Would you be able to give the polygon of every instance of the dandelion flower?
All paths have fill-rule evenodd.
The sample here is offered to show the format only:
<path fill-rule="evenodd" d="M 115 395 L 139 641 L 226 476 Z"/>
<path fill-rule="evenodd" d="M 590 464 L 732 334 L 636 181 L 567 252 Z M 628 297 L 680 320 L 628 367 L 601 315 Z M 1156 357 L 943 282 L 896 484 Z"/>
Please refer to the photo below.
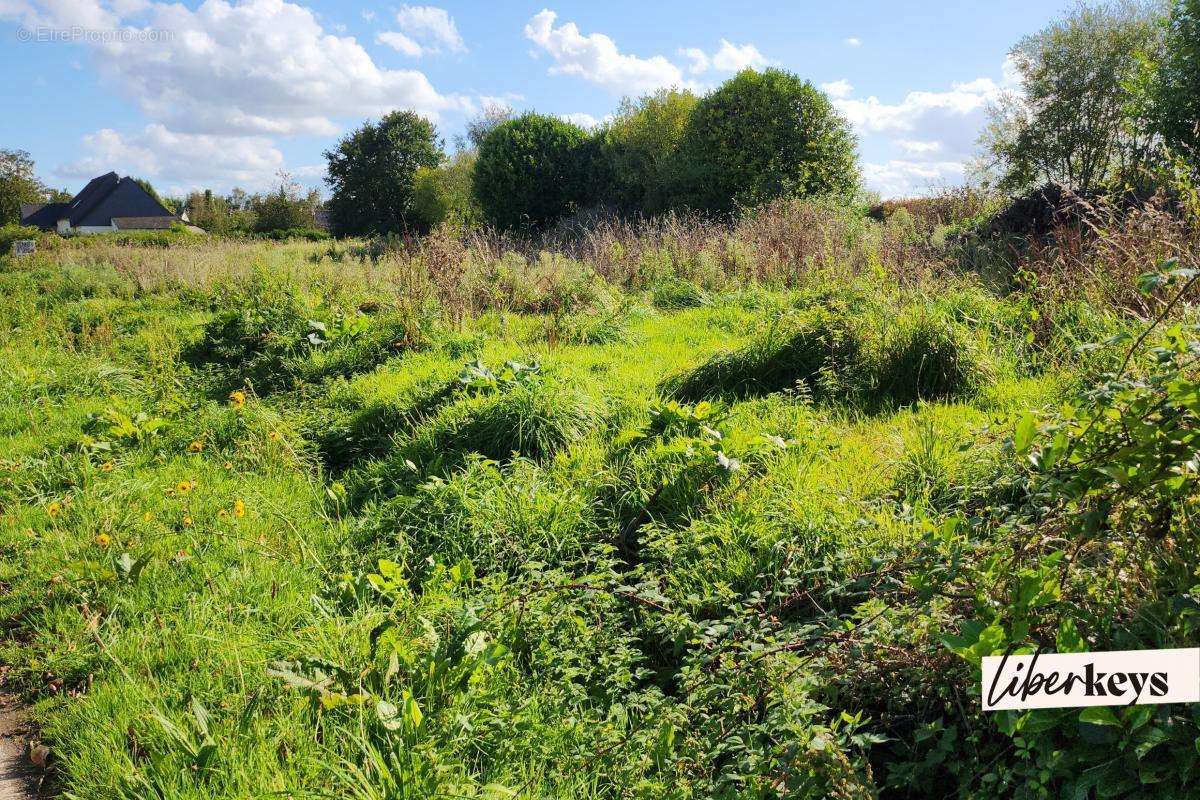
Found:
<path fill-rule="evenodd" d="M 243 518 L 245 515 L 245 504 L 240 498 L 234 502 L 233 512 L 236 518 Z"/>
<path fill-rule="evenodd" d="M 271 441 L 278 441 L 280 438 L 280 434 L 276 431 L 273 430 L 268 433 L 268 439 Z"/>
<path fill-rule="evenodd" d="M 109 545 L 111 541 L 111 537 L 105 533 L 99 533 L 95 538 L 96 544 L 102 547 L 105 547 Z"/>
<path fill-rule="evenodd" d="M 47 513 L 52 519 L 57 517 L 61 513 L 62 509 L 61 503 L 54 501 L 47 506 Z"/>
<path fill-rule="evenodd" d="M 195 440 L 190 443 L 188 450 L 193 453 L 199 453 L 203 451 L 204 445 L 201 441 Z"/>
<path fill-rule="evenodd" d="M 193 519 L 189 516 L 185 516 L 182 521 L 184 527 L 193 525 Z"/>
<path fill-rule="evenodd" d="M 149 512 L 145 512 L 143 516 L 143 520 L 146 522 L 150 522 L 153 518 L 152 514 Z"/>
<path fill-rule="evenodd" d="M 231 405 L 236 408 L 241 408 L 246 403 L 246 394 L 242 391 L 232 391 L 229 396 L 229 400 Z"/>
<path fill-rule="evenodd" d="M 189 481 L 180 481 L 175 487 L 175 491 L 181 494 L 185 494 L 191 491 L 193 487 L 192 483 Z"/>
<path fill-rule="evenodd" d="M 101 465 L 101 470 L 106 473 L 111 472 L 114 468 L 114 463 L 111 461 L 106 461 Z"/>

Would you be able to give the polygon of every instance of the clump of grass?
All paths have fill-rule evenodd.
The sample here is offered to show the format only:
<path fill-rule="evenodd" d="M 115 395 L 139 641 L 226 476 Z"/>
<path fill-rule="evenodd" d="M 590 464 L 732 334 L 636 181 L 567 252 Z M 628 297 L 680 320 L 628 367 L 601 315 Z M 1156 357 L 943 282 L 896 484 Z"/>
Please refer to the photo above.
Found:
<path fill-rule="evenodd" d="M 802 383 L 815 392 L 831 388 L 837 381 L 835 376 L 856 359 L 861 346 L 859 334 L 854 327 L 827 311 L 821 310 L 797 322 L 781 317 L 773 321 L 766 333 L 757 337 L 740 349 L 719 353 L 690 371 L 668 378 L 661 387 L 666 394 L 681 400 L 694 401 L 716 397 L 747 398 L 792 389 Z"/>
<path fill-rule="evenodd" d="M 902 317 L 885 336 L 878 363 L 869 377 L 873 398 L 903 405 L 922 400 L 939 400 L 968 395 L 984 384 L 990 378 L 990 370 L 963 329 L 939 315 L 922 311 Z"/>
<path fill-rule="evenodd" d="M 693 282 L 675 277 L 669 277 L 655 283 L 651 290 L 651 296 L 653 304 L 656 308 L 667 310 L 698 307 L 708 305 L 711 301 L 709 294 L 700 286 Z"/>

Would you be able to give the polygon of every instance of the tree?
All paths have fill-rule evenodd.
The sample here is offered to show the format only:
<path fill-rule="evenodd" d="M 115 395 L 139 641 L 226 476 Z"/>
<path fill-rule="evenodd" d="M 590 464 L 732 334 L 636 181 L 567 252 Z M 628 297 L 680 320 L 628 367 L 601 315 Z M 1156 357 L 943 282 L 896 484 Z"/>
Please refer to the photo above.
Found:
<path fill-rule="evenodd" d="M 178 210 L 173 201 L 164 198 L 158 193 L 149 180 L 142 178 L 134 178 L 133 180 L 145 191 L 165 208 L 172 213 L 177 213 Z"/>
<path fill-rule="evenodd" d="M 20 204 L 46 202 L 47 190 L 35 176 L 34 163 L 29 153 L 25 151 L 0 149 L 0 225 L 19 224 L 21 219 Z"/>
<path fill-rule="evenodd" d="M 858 184 L 855 149 L 856 141 L 847 121 L 836 112 L 826 94 L 789 72 L 771 69 L 762 72 L 746 69 L 700 100 L 691 114 L 679 149 L 680 203 L 707 212 L 720 212 L 760 204 L 779 196 L 851 195 Z"/>
<path fill-rule="evenodd" d="M 423 230 L 427 231 L 443 223 L 466 227 L 474 226 L 481 220 L 482 214 L 472 192 L 472 175 L 477 155 L 474 150 L 465 150 L 458 153 L 446 163 L 435 168 L 422 167 L 417 171 L 414 181 L 414 213 Z"/>
<path fill-rule="evenodd" d="M 1164 54 L 1160 62 L 1153 90 L 1153 117 L 1157 129 L 1161 134 L 1166 145 L 1195 164 L 1200 162 L 1200 0 L 1177 0 L 1171 13 Z"/>
<path fill-rule="evenodd" d="M 255 216 L 254 230 L 259 233 L 312 228 L 314 207 L 319 200 L 315 191 L 301 197 L 299 184 L 292 180 L 291 175 L 282 171 L 278 173 L 279 185 L 277 190 L 270 192 L 255 200 L 252 205 Z"/>
<path fill-rule="evenodd" d="M 515 114 L 511 108 L 500 104 L 490 103 L 483 108 L 481 112 L 466 123 L 466 137 L 456 139 L 456 145 L 459 150 L 478 149 L 482 142 L 495 127 L 514 118 Z"/>
<path fill-rule="evenodd" d="M 324 153 L 328 163 L 326 180 L 332 195 L 328 203 L 335 233 L 356 235 L 403 231 L 413 226 L 413 179 L 418 169 L 436 167 L 444 156 L 434 125 L 412 111 L 393 111 L 374 124 L 369 122 L 340 141 L 337 149 Z"/>
<path fill-rule="evenodd" d="M 511 228 L 523 225 L 543 225 L 575 210 L 586 198 L 587 176 L 589 172 L 587 134 L 577 126 L 557 118 L 530 112 L 497 126 L 482 140 L 472 179 L 473 192 L 486 218 L 498 227 Z"/>
<path fill-rule="evenodd" d="M 673 170 L 676 166 L 675 157 L 692 113 L 698 101 L 696 96 L 689 91 L 663 89 L 634 101 L 624 98 L 615 118 L 597 134 L 599 145 L 599 197 L 614 203 L 624 211 L 640 211 L 651 214 L 666 210 L 669 206 L 673 189 L 678 182 Z"/>
<path fill-rule="evenodd" d="M 1021 93 L 1005 95 L 992 110 L 992 120 L 982 139 L 1000 179 L 1000 189 L 1017 191 L 1052 181 L 1085 194 L 1111 183 L 1135 180 L 1153 153 L 1152 131 L 1136 110 L 1135 86 L 1142 62 L 1157 61 L 1162 39 L 1159 18 L 1150 6 L 1129 1 L 1092 7 L 1080 5 L 1038 33 L 1024 38 L 1009 53 L 1020 77 Z"/>

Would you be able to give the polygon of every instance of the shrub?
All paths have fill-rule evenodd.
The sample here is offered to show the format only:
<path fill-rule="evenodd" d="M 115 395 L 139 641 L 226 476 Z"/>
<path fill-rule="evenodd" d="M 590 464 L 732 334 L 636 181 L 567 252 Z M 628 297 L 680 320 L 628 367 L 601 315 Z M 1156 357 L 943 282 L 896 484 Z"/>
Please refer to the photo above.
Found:
<path fill-rule="evenodd" d="M 5 225 L 0 227 L 0 255 L 4 255 L 10 252 L 13 242 L 20 240 L 28 239 L 39 240 L 42 232 L 36 227 L 16 225 Z"/>
<path fill-rule="evenodd" d="M 496 126 L 486 137 L 480 147 L 472 181 L 473 192 L 486 218 L 500 228 L 514 228 L 524 225 L 541 226 L 571 212 L 584 201 L 588 166 L 584 162 L 587 135 L 579 127 L 556 118 L 532 113 L 527 114 Z"/>
<path fill-rule="evenodd" d="M 698 101 L 693 92 L 664 89 L 636 101 L 623 100 L 615 118 L 598 134 L 599 156 L 595 179 L 602 183 L 595 192 L 599 198 L 611 202 L 624 211 L 655 214 L 669 209 L 673 188 L 678 179 L 671 173 L 677 166 L 675 155 L 691 115 Z"/>
<path fill-rule="evenodd" d="M 771 69 L 760 73 L 746 69 L 701 100 L 690 117 L 679 151 L 681 181 L 679 204 L 716 213 L 759 205 L 781 196 L 804 197 L 827 194 L 849 196 L 857 186 L 855 139 L 847 122 L 834 109 L 827 96 L 812 85 L 787 72 Z"/>
<path fill-rule="evenodd" d="M 482 214 L 471 190 L 471 184 L 476 155 L 473 151 L 459 152 L 451 161 L 435 168 L 421 167 L 414 175 L 413 215 L 423 230 L 428 231 L 444 223 L 457 227 L 474 228 L 482 219 Z"/>
<path fill-rule="evenodd" d="M 651 290 L 652 302 L 656 308 L 667 310 L 698 307 L 706 305 L 711 301 L 708 294 L 699 286 L 693 282 L 678 278 L 670 277 L 656 283 Z"/>

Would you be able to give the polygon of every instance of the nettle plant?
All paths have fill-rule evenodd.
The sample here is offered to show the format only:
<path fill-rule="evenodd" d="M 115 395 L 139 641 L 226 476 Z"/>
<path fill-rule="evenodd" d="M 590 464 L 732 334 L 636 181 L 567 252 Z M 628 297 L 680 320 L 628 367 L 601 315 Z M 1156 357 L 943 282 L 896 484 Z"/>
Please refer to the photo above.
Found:
<path fill-rule="evenodd" d="M 1200 487 L 1200 326 L 1173 324 L 1160 333 L 1151 347 L 1146 344 L 1197 281 L 1196 273 L 1169 263 L 1141 280 L 1144 292 L 1170 285 L 1178 289 L 1151 326 L 1131 344 L 1127 335 L 1105 343 L 1129 348 L 1118 370 L 1051 413 L 1026 412 L 1017 422 L 1009 445 L 1021 466 L 992 499 L 1001 501 L 981 511 L 943 544 L 957 551 L 945 573 L 954 575 L 937 592 L 970 598 L 971 614 L 959 635 L 946 637 L 947 646 L 978 669 L 982 657 L 1005 652 L 1029 653 L 1037 647 L 1060 652 L 1193 647 L 1200 632 L 1200 535 L 1195 518 Z M 1064 790 L 1069 797 L 1193 796 L 1200 781 L 1200 708 L 1191 705 L 1142 706 L 995 713 L 989 716 L 1008 739 L 1013 758 L 1002 760 L 984 778 L 1035 796 Z"/>

